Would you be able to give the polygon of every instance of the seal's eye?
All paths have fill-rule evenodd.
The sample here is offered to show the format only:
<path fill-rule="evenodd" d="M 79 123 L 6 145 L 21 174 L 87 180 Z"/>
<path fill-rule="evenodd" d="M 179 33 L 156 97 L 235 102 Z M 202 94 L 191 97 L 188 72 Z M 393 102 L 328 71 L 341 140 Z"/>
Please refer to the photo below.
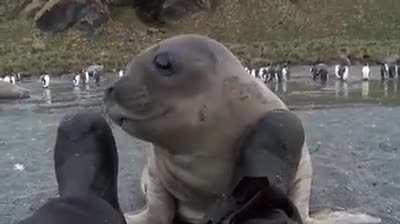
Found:
<path fill-rule="evenodd" d="M 157 69 L 162 72 L 162 74 L 167 76 L 171 76 L 174 71 L 175 67 L 173 58 L 172 57 L 170 53 L 165 52 L 156 55 L 153 61 L 154 64 Z"/>

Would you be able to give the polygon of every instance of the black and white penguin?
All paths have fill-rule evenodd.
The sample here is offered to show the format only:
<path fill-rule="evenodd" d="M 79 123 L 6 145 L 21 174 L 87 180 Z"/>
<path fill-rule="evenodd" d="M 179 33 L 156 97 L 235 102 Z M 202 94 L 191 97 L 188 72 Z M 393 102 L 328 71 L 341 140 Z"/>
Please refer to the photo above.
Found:
<path fill-rule="evenodd" d="M 22 80 L 22 76 L 20 72 L 19 71 L 16 75 L 16 77 L 17 81 L 21 81 Z"/>
<path fill-rule="evenodd" d="M 120 70 L 118 74 L 118 77 L 121 78 L 124 76 L 124 71 L 122 70 Z"/>
<path fill-rule="evenodd" d="M 119 205 L 117 189 L 118 163 L 118 156 L 115 141 L 111 130 L 106 121 L 100 114 L 84 112 L 64 117 L 59 126 L 57 132 L 57 137 L 54 152 L 55 173 L 58 186 L 59 197 L 49 201 L 40 208 L 30 217 L 20 222 L 19 224 L 103 224 L 127 224 Z"/>
<path fill-rule="evenodd" d="M 251 69 L 250 75 L 256 78 L 257 78 L 257 73 L 256 69 Z"/>
<path fill-rule="evenodd" d="M 90 75 L 88 71 L 83 71 L 84 75 L 84 82 L 85 84 L 89 84 L 90 80 Z"/>
<path fill-rule="evenodd" d="M 362 80 L 366 81 L 369 80 L 370 70 L 369 64 L 367 62 L 362 68 Z"/>
<path fill-rule="evenodd" d="M 312 64 L 310 67 L 310 73 L 312 77 L 313 80 L 316 81 L 318 80 L 319 76 L 319 74 L 316 64 Z"/>
<path fill-rule="evenodd" d="M 42 83 L 42 87 L 44 88 L 48 88 L 50 84 L 50 76 L 47 74 L 45 73 L 40 76 L 40 80 Z"/>
<path fill-rule="evenodd" d="M 94 78 L 96 86 L 97 85 L 99 85 L 101 76 L 101 72 L 94 72 L 93 78 Z"/>
<path fill-rule="evenodd" d="M 392 55 L 392 56 L 385 57 L 381 62 L 382 63 L 381 68 L 381 78 L 382 80 L 389 79 L 394 79 L 399 72 L 398 69 L 398 62 L 400 59 L 400 57 L 396 55 Z"/>
<path fill-rule="evenodd" d="M 267 64 L 267 66 L 263 67 L 262 66 L 259 70 L 258 75 L 263 82 L 266 83 L 268 80 L 271 74 L 271 68 L 270 64 Z"/>
<path fill-rule="evenodd" d="M 322 63 L 318 63 L 320 64 L 313 64 L 310 69 L 310 72 L 314 81 L 320 80 L 322 83 L 326 83 L 329 79 L 329 75 L 328 70 L 326 65 Z"/>
<path fill-rule="evenodd" d="M 275 65 L 274 68 L 274 76 L 275 80 L 277 80 L 279 82 L 285 81 L 284 80 L 282 67 L 279 65 Z"/>
<path fill-rule="evenodd" d="M 381 64 L 380 67 L 381 80 L 383 81 L 384 80 L 388 77 L 387 70 L 386 68 L 388 67 L 384 64 Z"/>
<path fill-rule="evenodd" d="M 347 65 L 341 64 L 339 64 L 335 66 L 335 76 L 340 80 L 345 81 L 348 79 L 349 71 L 349 67 Z"/>
<path fill-rule="evenodd" d="M 397 78 L 400 79 L 400 64 L 396 64 L 397 70 Z"/>
<path fill-rule="evenodd" d="M 287 63 L 285 63 L 282 68 L 282 77 L 284 81 L 288 81 L 290 78 L 290 73 L 289 68 Z"/>
<path fill-rule="evenodd" d="M 7 76 L 4 76 L 3 81 L 6 82 L 11 83 L 11 77 L 9 75 L 5 75 Z"/>
<path fill-rule="evenodd" d="M 396 66 L 397 67 L 395 63 L 391 63 L 393 64 L 387 64 L 388 77 L 391 79 L 394 79 L 396 75 L 397 71 L 397 70 Z"/>
<path fill-rule="evenodd" d="M 75 74 L 73 80 L 73 86 L 75 87 L 79 87 L 81 79 L 81 75 L 79 74 Z"/>
<path fill-rule="evenodd" d="M 16 84 L 16 77 L 13 73 L 10 77 L 10 83 L 12 84 Z"/>

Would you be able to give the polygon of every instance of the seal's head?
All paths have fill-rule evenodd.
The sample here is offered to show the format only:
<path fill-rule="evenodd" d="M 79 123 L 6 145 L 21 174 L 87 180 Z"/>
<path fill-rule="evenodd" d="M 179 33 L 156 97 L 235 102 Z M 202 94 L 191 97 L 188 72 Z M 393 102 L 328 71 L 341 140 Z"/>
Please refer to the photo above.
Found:
<path fill-rule="evenodd" d="M 254 104 L 263 104 L 267 103 L 260 88 L 267 88 L 246 73 L 243 67 L 236 57 L 226 48 L 218 42 L 206 37 L 195 35 L 183 35 L 167 39 L 141 53 L 128 64 L 126 71 L 126 75 L 106 91 L 106 103 L 108 112 L 111 118 L 126 131 L 132 135 L 154 143 L 170 150 L 174 149 L 181 152 L 210 141 L 211 138 L 223 138 L 234 133 L 237 130 L 230 125 L 241 127 L 242 123 L 248 123 L 247 117 L 253 119 L 252 114 L 259 113 L 254 108 Z M 242 115 L 247 110 L 251 110 L 250 114 Z M 220 134 L 213 133 L 221 130 Z"/>

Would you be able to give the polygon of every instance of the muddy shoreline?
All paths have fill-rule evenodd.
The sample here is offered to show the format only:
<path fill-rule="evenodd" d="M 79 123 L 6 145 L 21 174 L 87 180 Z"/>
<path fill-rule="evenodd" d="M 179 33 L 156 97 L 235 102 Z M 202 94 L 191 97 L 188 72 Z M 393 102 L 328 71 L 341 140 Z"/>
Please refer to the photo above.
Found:
<path fill-rule="evenodd" d="M 346 209 L 363 212 L 380 217 L 385 224 L 396 224 L 400 222 L 400 202 L 396 196 L 400 190 L 400 180 L 396 171 L 399 170 L 400 130 L 400 94 L 394 82 L 382 83 L 378 81 L 371 81 L 367 98 L 363 97 L 362 86 L 356 81 L 350 81 L 347 90 L 342 86 L 336 86 L 334 81 L 323 87 L 317 84 L 295 79 L 287 85 L 286 91 L 282 91 L 282 86 L 270 86 L 300 117 L 304 123 L 308 143 L 314 165 L 314 180 L 312 192 L 312 210 L 329 209 L 337 210 Z M 21 84 L 32 90 L 32 99 L 13 102 L 0 102 L 0 179 L 0 224 L 14 223 L 30 215 L 51 197 L 55 197 L 57 192 L 53 166 L 53 151 L 56 129 L 60 119 L 66 114 L 82 110 L 102 111 L 102 93 L 108 82 L 101 83 L 101 87 L 91 86 L 87 88 L 73 89 L 68 79 L 59 80 L 55 79 L 49 92 L 44 91 L 36 81 Z M 112 126 L 120 156 L 119 197 L 123 211 L 135 210 L 143 206 L 143 199 L 139 189 L 139 180 L 144 163 L 143 152 L 148 144 L 129 136 L 114 125 Z M 25 169 L 21 172 L 15 169 L 15 164 L 23 164 Z"/>

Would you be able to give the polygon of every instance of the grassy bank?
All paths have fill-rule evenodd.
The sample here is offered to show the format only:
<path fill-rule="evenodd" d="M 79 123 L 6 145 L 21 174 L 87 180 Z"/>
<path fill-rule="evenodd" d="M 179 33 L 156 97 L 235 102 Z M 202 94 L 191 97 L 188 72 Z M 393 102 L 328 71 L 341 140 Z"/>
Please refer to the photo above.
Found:
<path fill-rule="evenodd" d="M 125 8 L 113 8 L 112 13 L 112 19 L 94 34 L 88 35 L 79 31 L 72 29 L 60 34 L 45 34 L 36 29 L 32 21 L 17 17 L 12 20 L 0 20 L 0 72 L 21 71 L 36 74 L 43 71 L 57 73 L 75 71 L 94 63 L 104 64 L 107 70 L 122 69 L 132 57 L 143 49 L 165 38 L 182 33 L 196 33 L 208 35 L 225 43 L 246 65 L 255 66 L 269 61 L 276 62 L 287 60 L 294 64 L 302 64 L 317 61 L 333 62 L 341 55 L 347 55 L 356 63 L 367 57 L 373 62 L 385 56 L 400 53 L 400 43 L 396 37 L 399 32 L 397 19 L 392 16 L 384 17 L 381 22 L 373 22 L 371 17 L 360 21 L 360 16 L 341 18 L 332 17 L 331 20 L 340 21 L 347 24 L 342 33 L 338 31 L 345 25 L 336 26 L 332 29 L 328 29 L 315 21 L 307 21 L 305 16 L 294 11 L 290 8 L 284 10 L 296 15 L 297 25 L 289 26 L 289 16 L 284 17 L 281 24 L 275 27 L 266 22 L 274 23 L 271 19 L 254 19 L 249 22 L 244 18 L 242 23 L 246 24 L 252 21 L 260 21 L 255 25 L 269 28 L 258 34 L 261 28 L 250 29 L 234 23 L 236 18 L 242 18 L 238 15 L 231 19 L 227 18 L 227 24 L 222 23 L 218 25 L 217 18 L 230 12 L 234 13 L 238 9 L 226 7 L 211 16 L 206 21 L 203 14 L 189 21 L 201 21 L 193 24 L 183 22 L 176 27 L 151 28 L 140 22 L 136 17 L 133 9 Z M 383 30 L 370 30 L 371 36 L 366 31 L 366 23 L 373 27 L 379 27 L 379 23 L 385 24 Z M 329 20 L 317 13 L 313 13 L 313 18 L 317 19 L 321 16 L 320 23 Z M 370 13 L 373 8 L 369 6 L 361 14 Z M 327 9 L 327 17 L 337 9 Z M 297 24 L 307 24 L 311 27 L 303 28 Z M 309 35 L 318 30 L 322 31 L 317 35 Z"/>

